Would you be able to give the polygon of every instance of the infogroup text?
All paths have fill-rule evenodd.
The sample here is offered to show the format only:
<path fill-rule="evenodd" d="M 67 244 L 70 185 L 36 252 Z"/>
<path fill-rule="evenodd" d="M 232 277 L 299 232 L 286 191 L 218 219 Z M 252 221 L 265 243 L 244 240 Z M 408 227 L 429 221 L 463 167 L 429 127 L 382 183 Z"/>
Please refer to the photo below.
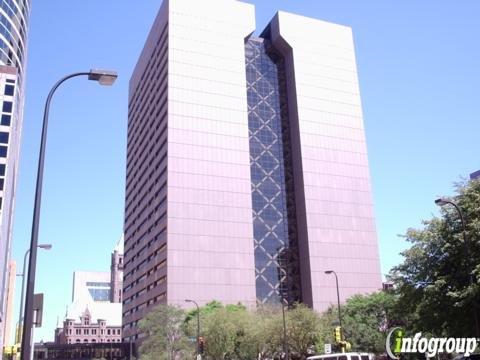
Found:
<path fill-rule="evenodd" d="M 386 350 L 388 355 L 394 359 L 398 359 L 398 355 L 404 353 L 419 353 L 427 355 L 429 357 L 433 357 L 440 353 L 460 353 L 467 357 L 475 350 L 478 344 L 478 339 L 473 337 L 471 338 L 451 338 L 423 337 L 421 332 L 416 333 L 413 337 L 406 337 L 403 329 L 398 327 L 391 330 L 388 335 L 386 341 Z"/>

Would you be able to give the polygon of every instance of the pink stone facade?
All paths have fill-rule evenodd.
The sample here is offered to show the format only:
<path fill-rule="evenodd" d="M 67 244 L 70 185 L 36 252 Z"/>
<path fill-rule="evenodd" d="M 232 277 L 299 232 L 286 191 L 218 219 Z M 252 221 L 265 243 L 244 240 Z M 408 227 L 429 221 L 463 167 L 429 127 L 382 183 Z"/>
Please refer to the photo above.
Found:
<path fill-rule="evenodd" d="M 286 58 L 290 117 L 292 125 L 293 152 L 295 169 L 297 209 L 299 224 L 303 300 L 321 312 L 336 302 L 336 285 L 334 276 L 325 274 L 325 270 L 334 270 L 338 276 L 342 302 L 356 293 L 367 293 L 381 289 L 382 285 L 365 135 L 351 28 L 283 12 L 279 12 L 271 22 L 271 35 L 275 45 L 281 50 Z M 316 34 L 314 39 L 307 34 Z"/>
<path fill-rule="evenodd" d="M 186 299 L 196 300 L 200 305 L 215 299 L 225 303 L 242 303 L 253 307 L 256 302 L 255 266 L 252 213 L 252 199 L 245 63 L 245 40 L 255 29 L 254 6 L 233 0 L 164 0 L 130 81 L 126 187 L 123 328 L 123 339 L 138 338 L 137 324 L 153 306 L 167 302 L 187 307 Z M 271 41 L 285 57 L 294 172 L 303 301 L 320 312 L 336 302 L 335 278 L 324 271 L 333 269 L 338 275 L 342 300 L 354 294 L 376 291 L 382 288 L 366 146 L 351 30 L 346 27 L 281 12 L 272 21 L 270 31 Z"/>

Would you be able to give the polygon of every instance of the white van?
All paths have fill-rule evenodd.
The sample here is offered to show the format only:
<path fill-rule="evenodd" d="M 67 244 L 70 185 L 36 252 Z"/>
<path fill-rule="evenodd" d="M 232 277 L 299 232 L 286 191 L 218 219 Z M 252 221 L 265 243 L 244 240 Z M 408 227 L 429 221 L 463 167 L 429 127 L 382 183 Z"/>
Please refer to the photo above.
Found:
<path fill-rule="evenodd" d="M 349 352 L 347 353 L 338 353 L 328 354 L 318 355 L 307 357 L 307 360 L 372 360 L 374 359 L 374 355 L 369 353 Z"/>

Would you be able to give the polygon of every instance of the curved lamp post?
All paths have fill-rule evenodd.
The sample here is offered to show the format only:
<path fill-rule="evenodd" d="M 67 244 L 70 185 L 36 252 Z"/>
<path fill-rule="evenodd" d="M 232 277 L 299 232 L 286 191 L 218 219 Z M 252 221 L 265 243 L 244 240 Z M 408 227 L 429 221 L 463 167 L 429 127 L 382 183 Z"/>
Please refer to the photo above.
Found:
<path fill-rule="evenodd" d="M 22 276 L 22 278 L 20 304 L 18 323 L 18 328 L 17 341 L 15 342 L 19 343 L 21 339 L 21 334 L 20 332 L 22 328 L 23 317 L 22 314 L 24 302 L 24 292 L 25 288 L 24 284 L 25 282 L 26 264 L 27 256 L 30 252 L 30 249 L 27 249 L 26 253 L 25 251 L 23 266 L 23 270 L 22 274 L 17 274 L 17 276 Z M 50 244 L 39 244 L 38 247 L 39 248 L 46 250 L 50 250 L 53 246 Z"/>
<path fill-rule="evenodd" d="M 197 354 L 200 354 L 200 310 L 199 306 L 196 301 L 188 299 L 185 299 L 185 302 L 193 303 L 196 307 L 197 309 Z"/>
<path fill-rule="evenodd" d="M 324 273 L 328 275 L 333 273 L 335 276 L 336 282 L 337 300 L 338 310 L 338 314 L 339 326 L 342 327 L 341 316 L 340 300 L 339 291 L 338 277 L 335 271 L 331 270 L 328 270 Z"/>
<path fill-rule="evenodd" d="M 448 205 L 453 206 L 456 210 L 459 216 L 461 222 L 463 239 L 464 245 L 465 256 L 467 264 L 467 269 L 469 276 L 469 285 L 474 285 L 474 278 L 472 272 L 473 271 L 472 266 L 470 252 L 470 244 L 467 235 L 465 218 L 460 208 L 454 201 L 447 199 L 443 198 L 435 199 L 435 204 L 441 207 Z M 476 336 L 479 337 L 480 335 L 480 329 L 476 305 L 476 303 L 474 300 L 473 307 L 473 313 L 475 324 Z"/>
<path fill-rule="evenodd" d="M 41 139 L 37 173 L 35 197 L 31 235 L 29 264 L 27 280 L 27 289 L 24 313 L 25 320 L 23 330 L 21 350 L 21 360 L 29 360 L 33 351 L 32 345 L 33 343 L 32 335 L 33 321 L 33 302 L 35 282 L 36 263 L 41 202 L 43 174 L 44 168 L 45 149 L 46 145 L 48 122 L 50 103 L 53 96 L 58 87 L 67 80 L 76 77 L 83 76 L 87 76 L 89 80 L 97 81 L 102 85 L 108 86 L 113 84 L 117 77 L 117 73 L 112 71 L 96 70 L 92 70 L 88 72 L 81 72 L 73 73 L 62 78 L 53 86 L 48 95 L 45 106 L 44 113 Z"/>

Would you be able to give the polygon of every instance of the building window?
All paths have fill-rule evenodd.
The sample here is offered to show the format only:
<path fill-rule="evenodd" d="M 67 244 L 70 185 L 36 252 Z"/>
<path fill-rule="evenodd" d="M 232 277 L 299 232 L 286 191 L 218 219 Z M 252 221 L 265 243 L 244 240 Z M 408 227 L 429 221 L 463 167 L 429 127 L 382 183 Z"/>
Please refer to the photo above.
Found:
<path fill-rule="evenodd" d="M 5 164 L 0 164 L 0 176 L 5 176 L 6 166 Z"/>
<path fill-rule="evenodd" d="M 96 335 L 96 329 L 92 329 L 92 335 Z"/>
<path fill-rule="evenodd" d="M 81 335 L 81 330 L 80 329 L 76 329 L 76 335 Z"/>
<path fill-rule="evenodd" d="M 110 329 L 107 329 L 107 335 L 110 335 L 111 334 Z"/>
<path fill-rule="evenodd" d="M 2 190 L 3 192 L 4 188 L 4 178 L 0 178 L 0 190 Z"/>
<path fill-rule="evenodd" d="M 10 84 L 6 84 L 5 87 L 4 91 L 4 95 L 11 96 L 15 95 L 14 94 L 14 86 Z"/>
<path fill-rule="evenodd" d="M 9 138 L 9 133 L 7 132 L 2 132 L 4 131 L 0 132 L 0 143 L 8 144 Z"/>
<path fill-rule="evenodd" d="M 11 122 L 11 115 L 7 114 L 2 114 L 0 124 L 4 126 L 10 126 Z"/>
<path fill-rule="evenodd" d="M 89 288 L 88 290 L 92 297 L 94 301 L 109 301 L 110 297 L 110 289 L 99 289 Z"/>
<path fill-rule="evenodd" d="M 15 80 L 11 79 L 6 79 L 6 82 L 9 83 L 15 84 Z"/>
<path fill-rule="evenodd" d="M 84 329 L 84 335 L 89 335 L 89 329 Z"/>
<path fill-rule="evenodd" d="M 7 146 L 2 146 L 4 145 L 0 146 L 0 157 L 4 157 L 3 158 L 7 157 L 7 148 L 8 150 Z"/>
<path fill-rule="evenodd" d="M 5 101 L 4 100 L 3 105 L 2 111 L 7 113 L 11 113 L 13 108 L 13 103 L 10 101 Z"/>

